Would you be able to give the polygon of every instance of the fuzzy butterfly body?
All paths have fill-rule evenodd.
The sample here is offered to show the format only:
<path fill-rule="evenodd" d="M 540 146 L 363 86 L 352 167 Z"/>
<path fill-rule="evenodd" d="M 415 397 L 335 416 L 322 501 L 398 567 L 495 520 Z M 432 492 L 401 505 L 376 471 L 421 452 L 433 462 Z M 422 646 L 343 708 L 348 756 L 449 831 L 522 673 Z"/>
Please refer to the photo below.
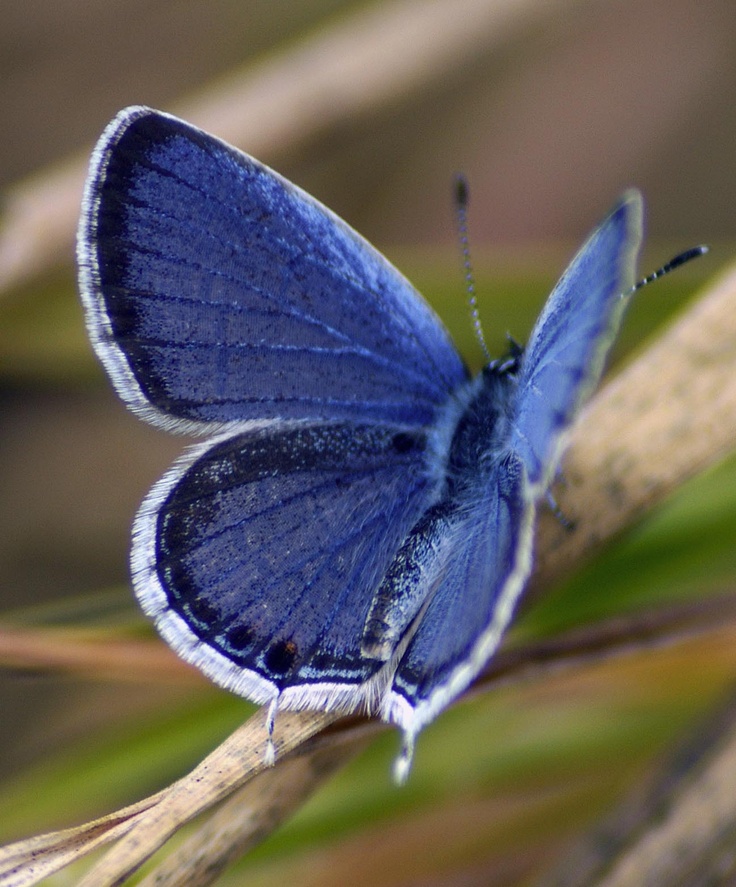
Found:
<path fill-rule="evenodd" d="M 257 161 L 181 120 L 140 106 L 122 111 L 105 130 L 91 160 L 78 236 L 80 284 L 91 341 L 121 398 L 142 418 L 168 430 L 204 435 L 151 490 L 135 519 L 132 554 L 133 583 L 140 602 L 170 646 L 217 683 L 254 701 L 287 708 L 367 710 L 398 726 L 406 737 L 398 775 L 405 776 L 417 733 L 468 686 L 494 653 L 531 569 L 532 531 L 537 501 L 547 492 L 572 418 L 598 379 L 633 286 L 643 207 L 638 192 L 628 192 L 583 246 L 549 297 L 524 352 L 489 364 L 472 380 L 445 329 L 421 296 L 377 251 L 325 207 Z"/>

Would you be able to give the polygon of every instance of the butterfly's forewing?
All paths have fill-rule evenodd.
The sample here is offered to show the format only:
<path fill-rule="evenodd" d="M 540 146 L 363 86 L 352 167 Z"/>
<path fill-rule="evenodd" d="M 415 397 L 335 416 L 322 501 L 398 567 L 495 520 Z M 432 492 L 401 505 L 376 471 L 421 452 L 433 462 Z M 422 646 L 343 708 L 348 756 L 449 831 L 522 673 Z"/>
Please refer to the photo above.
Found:
<path fill-rule="evenodd" d="M 636 262 L 642 239 L 642 197 L 637 191 L 630 190 L 583 245 L 554 289 L 536 323 L 523 357 L 509 448 L 521 456 L 526 467 L 529 483 L 538 496 L 548 485 L 555 465 L 562 436 L 585 397 L 599 381 L 605 358 L 620 325 L 636 276 Z"/>
<path fill-rule="evenodd" d="M 93 344 L 123 399 L 144 418 L 173 429 L 203 432 L 221 431 L 226 423 L 280 419 L 356 419 L 408 424 L 432 423 L 437 405 L 466 377 L 465 368 L 442 325 L 416 291 L 376 250 L 322 205 L 254 159 L 176 118 L 137 106 L 122 111 L 105 131 L 95 151 L 86 188 L 78 240 L 81 288 Z"/>

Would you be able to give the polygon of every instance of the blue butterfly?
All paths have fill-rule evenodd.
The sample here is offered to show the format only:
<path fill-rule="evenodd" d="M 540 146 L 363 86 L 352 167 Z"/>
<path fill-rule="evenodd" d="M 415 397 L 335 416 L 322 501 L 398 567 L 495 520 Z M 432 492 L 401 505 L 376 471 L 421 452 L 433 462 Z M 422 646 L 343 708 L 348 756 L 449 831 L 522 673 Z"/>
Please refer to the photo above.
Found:
<path fill-rule="evenodd" d="M 129 107 L 108 124 L 92 156 L 78 235 L 80 285 L 91 342 L 120 396 L 138 416 L 166 430 L 206 436 L 155 484 L 135 518 L 131 568 L 137 597 L 167 643 L 219 685 L 269 707 L 271 731 L 277 708 L 362 710 L 378 715 L 404 732 L 397 778 L 406 777 L 417 733 L 469 685 L 495 652 L 531 570 L 534 511 L 551 484 L 568 430 L 579 407 L 596 383 L 632 292 L 642 232 L 642 199 L 630 190 L 583 245 L 547 301 L 526 349 L 489 364 L 472 379 L 442 324 L 411 284 L 368 243 L 325 207 L 258 161 L 177 118 L 142 107 Z"/>

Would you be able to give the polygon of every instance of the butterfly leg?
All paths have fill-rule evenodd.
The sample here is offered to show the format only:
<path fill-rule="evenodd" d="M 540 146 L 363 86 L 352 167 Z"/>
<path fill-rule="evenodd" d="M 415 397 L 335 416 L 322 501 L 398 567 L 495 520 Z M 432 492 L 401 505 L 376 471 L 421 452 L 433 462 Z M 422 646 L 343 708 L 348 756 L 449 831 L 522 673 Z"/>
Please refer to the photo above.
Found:
<path fill-rule="evenodd" d="M 545 497 L 547 504 L 553 515 L 563 527 L 566 530 L 570 531 L 574 530 L 576 525 L 574 520 L 570 519 L 561 509 L 550 489 L 545 495 Z"/>

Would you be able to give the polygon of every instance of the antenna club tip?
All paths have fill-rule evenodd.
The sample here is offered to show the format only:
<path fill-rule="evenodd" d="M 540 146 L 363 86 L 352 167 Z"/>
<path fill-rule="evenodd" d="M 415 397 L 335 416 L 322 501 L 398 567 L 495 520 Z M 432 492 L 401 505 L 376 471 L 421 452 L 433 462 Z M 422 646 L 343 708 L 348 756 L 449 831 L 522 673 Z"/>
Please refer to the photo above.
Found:
<path fill-rule="evenodd" d="M 454 179 L 454 185 L 455 199 L 459 207 L 464 209 L 468 205 L 469 197 L 469 191 L 467 179 L 463 173 L 456 173 Z"/>
<path fill-rule="evenodd" d="M 698 245 L 679 253 L 657 270 L 636 282 L 629 292 L 632 293 L 660 278 L 690 261 L 709 252 L 709 248 L 704 245 Z"/>

